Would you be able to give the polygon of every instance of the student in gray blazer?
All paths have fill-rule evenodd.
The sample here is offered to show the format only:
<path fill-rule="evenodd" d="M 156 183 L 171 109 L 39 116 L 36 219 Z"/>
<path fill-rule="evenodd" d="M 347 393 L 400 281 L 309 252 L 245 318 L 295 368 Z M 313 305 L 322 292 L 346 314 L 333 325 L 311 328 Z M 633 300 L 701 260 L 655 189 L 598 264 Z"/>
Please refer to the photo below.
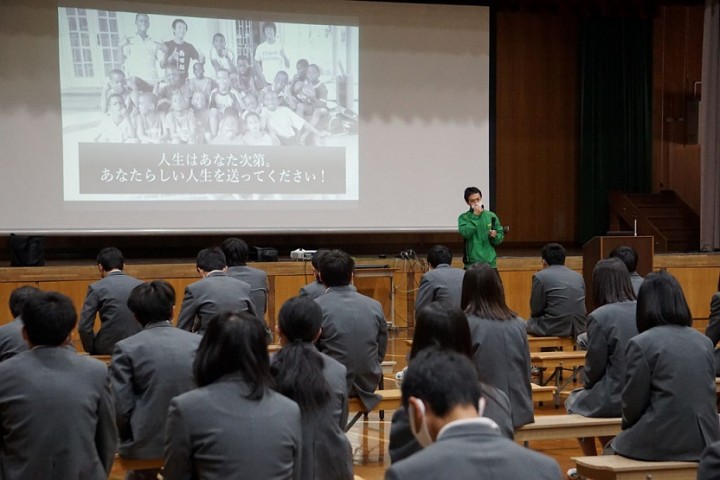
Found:
<path fill-rule="evenodd" d="M 222 311 L 248 311 L 256 316 L 255 308 L 251 298 L 251 288 L 248 283 L 231 277 L 227 274 L 227 267 L 225 255 L 219 247 L 201 249 L 196 258 L 196 268 L 202 279 L 187 286 L 185 292 L 177 324 L 178 328 L 203 334 L 207 327 L 207 323 L 212 316 Z"/>
<path fill-rule="evenodd" d="M 102 362 L 78 355 L 70 345 L 70 335 L 77 322 L 77 315 L 70 298 L 57 292 L 40 292 L 29 299 L 22 312 L 23 328 L 30 350 L 19 354 L 0 364 L 0 425 L 0 477 L 7 479 L 75 479 L 106 480 L 111 470 L 117 443 L 117 433 L 113 417 L 113 406 L 107 378 L 107 369 Z"/>
<path fill-rule="evenodd" d="M 319 263 L 322 256 L 329 250 L 323 249 L 318 249 L 312 256 L 311 261 L 311 265 L 313 272 L 314 280 L 300 289 L 299 294 L 301 296 L 307 296 L 312 299 L 314 299 L 325 293 L 326 287 L 320 279 L 319 270 Z"/>
<path fill-rule="evenodd" d="M 7 324 L 0 327 L 0 362 L 9 359 L 17 354 L 28 350 L 27 343 L 24 339 L 22 333 L 22 329 L 23 325 L 21 317 L 22 310 L 28 299 L 41 291 L 35 287 L 26 285 L 14 289 L 9 298 L 9 307 L 14 320 Z"/>
<path fill-rule="evenodd" d="M 226 258 L 228 268 L 226 273 L 231 277 L 243 281 L 250 285 L 251 289 L 251 297 L 258 318 L 265 323 L 265 314 L 267 307 L 268 277 L 265 271 L 247 265 L 248 255 L 249 250 L 246 242 L 238 238 L 231 237 L 227 239 L 221 244 L 221 248 Z"/>
<path fill-rule="evenodd" d="M 430 270 L 422 276 L 415 300 L 415 309 L 416 313 L 426 305 L 434 301 L 440 301 L 445 303 L 449 306 L 459 308 L 464 270 L 451 267 L 452 261 L 452 254 L 449 248 L 443 245 L 435 245 L 428 251 L 427 260 Z"/>
<path fill-rule="evenodd" d="M 715 347 L 720 340 L 720 276 L 719 274 L 718 283 L 718 292 L 713 295 L 711 299 L 709 321 L 705 333 L 710 339 Z M 720 376 L 720 350 L 716 347 L 715 352 L 715 368 L 716 376 Z"/>
<path fill-rule="evenodd" d="M 405 459 L 391 465 L 385 476 L 386 480 L 434 480 L 445 478 L 456 480 L 499 480 L 529 478 L 536 480 L 559 480 L 563 477 L 556 461 L 549 457 L 521 446 L 500 435 L 494 421 L 480 417 L 485 405 L 479 381 L 469 381 L 477 376 L 475 367 L 468 358 L 457 352 L 429 348 L 419 353 L 410 364 L 402 384 L 402 400 L 410 418 L 411 429 L 418 441 L 425 448 Z"/>
<path fill-rule="evenodd" d="M 142 283 L 132 290 L 128 299 L 128 306 L 137 320 L 143 327 L 142 331 L 116 344 L 110 366 L 110 379 L 116 413 L 116 420 L 120 439 L 119 454 L 131 459 L 152 459 L 161 458 L 163 453 L 163 437 L 168 406 L 172 398 L 196 387 L 192 372 L 192 365 L 201 337 L 173 327 L 171 323 L 175 301 L 175 291 L 170 284 L 162 280 L 156 280 L 149 283 Z M 129 472 L 128 479 L 156 478 L 160 469 Z"/>
<path fill-rule="evenodd" d="M 102 280 L 89 285 L 78 325 L 78 331 L 84 350 L 93 355 L 110 355 L 116 342 L 128 337 L 140 331 L 141 327 L 127 307 L 126 302 L 131 290 L 142 281 L 123 273 L 125 263 L 124 258 L 120 250 L 114 247 L 109 247 L 100 251 L 97 258 L 97 265 Z M 95 316 L 99 314 L 101 326 L 98 332 L 94 332 Z"/>
<path fill-rule="evenodd" d="M 639 292 L 639 289 L 645 279 L 637 272 L 638 255 L 634 248 L 627 246 L 618 246 L 609 253 L 609 258 L 619 258 L 624 264 L 629 274 L 633 290 L 636 296 Z"/>
<path fill-rule="evenodd" d="M 565 403 L 568 412 L 590 417 L 620 417 L 622 412 L 621 394 L 625 383 L 625 350 L 630 339 L 638 334 L 636 319 L 636 304 L 635 295 L 625 266 L 619 258 L 601 259 L 593 269 L 592 280 L 592 292 L 594 304 L 598 306 L 588 317 L 587 326 L 588 346 L 584 370 L 584 387 L 573 391 Z M 579 438 L 580 445 L 585 455 L 592 456 L 597 455 L 595 437 Z M 601 444 L 606 445 L 613 437 L 600 437 Z"/>
<path fill-rule="evenodd" d="M 717 480 L 720 476 L 720 441 L 717 441 L 707 447 L 703 453 L 700 460 L 697 473 L 697 480 Z"/>
<path fill-rule="evenodd" d="M 295 402 L 270 389 L 272 381 L 267 350 L 267 340 L 264 325 L 251 313 L 246 311 L 237 313 L 223 312 L 210 319 L 196 356 L 193 368 L 198 388 L 174 398 L 169 405 L 165 440 L 163 477 L 167 480 L 198 478 L 206 480 L 249 479 L 278 480 L 300 479 L 302 438 L 300 409 Z"/>
<path fill-rule="evenodd" d="M 556 243 L 551 243 L 544 246 L 541 253 L 543 266 L 543 270 L 533 275 L 530 303 L 531 317 L 527 322 L 527 333 L 538 336 L 550 336 L 575 337 L 586 331 L 585 285 L 582 276 L 570 269 L 564 266 L 566 253 L 564 247 Z"/>
<path fill-rule="evenodd" d="M 410 353 L 410 362 L 424 349 L 434 347 L 455 351 L 471 359 L 473 354 L 470 330 L 466 316 L 459 308 L 448 308 L 445 304 L 434 302 L 422 308 L 417 314 L 412 347 Z M 498 425 L 500 434 L 512 440 L 514 433 L 510 401 L 503 391 L 482 382 L 480 384 L 482 395 L 486 402 L 483 416 L 492 420 Z M 411 431 L 408 415 L 405 409 L 400 408 L 393 414 L 390 434 L 389 451 L 393 464 L 417 452 L 422 448 L 415 439 Z"/>
<path fill-rule="evenodd" d="M 319 352 L 313 343 L 319 338 L 322 319 L 322 311 L 317 303 L 306 297 L 294 297 L 285 302 L 278 315 L 278 331 L 282 348 L 272 359 L 271 368 L 275 381 L 275 390 L 298 403 L 302 417 L 302 480 L 353 480 L 351 445 L 345 433 L 347 418 L 347 399 L 346 368 L 334 359 Z"/>
<path fill-rule="evenodd" d="M 640 290 L 637 305 L 637 322 L 639 334 L 629 340 L 626 352 L 626 380 L 622 395 L 622 431 L 611 443 L 611 448 L 620 455 L 642 460 L 657 461 L 663 460 L 698 461 L 704 449 L 720 438 L 716 401 L 712 343 L 709 339 L 692 328 L 692 317 L 679 283 L 672 275 L 662 272 L 648 274 Z"/>
<path fill-rule="evenodd" d="M 507 307 L 500 275 L 488 264 L 475 264 L 465 271 L 461 304 L 467 316 L 470 328 L 473 347 L 473 360 L 477 367 L 481 381 L 498 388 L 506 394 L 511 403 L 513 427 L 517 428 L 534 421 L 534 411 L 530 381 L 531 373 L 529 348 L 524 320 Z"/>
<path fill-rule="evenodd" d="M 354 260 L 345 252 L 338 250 L 331 250 L 322 256 L 320 263 L 320 274 L 323 283 L 328 287 L 326 293 L 316 299 L 323 312 L 322 332 L 318 342 L 319 349 L 345 366 L 347 370 L 347 383 L 350 396 L 358 396 L 366 408 L 371 409 L 379 402 L 380 397 L 374 393 L 382 376 L 381 363 L 384 358 L 387 346 L 387 323 L 380 303 L 357 292 L 351 284 L 353 276 Z"/>

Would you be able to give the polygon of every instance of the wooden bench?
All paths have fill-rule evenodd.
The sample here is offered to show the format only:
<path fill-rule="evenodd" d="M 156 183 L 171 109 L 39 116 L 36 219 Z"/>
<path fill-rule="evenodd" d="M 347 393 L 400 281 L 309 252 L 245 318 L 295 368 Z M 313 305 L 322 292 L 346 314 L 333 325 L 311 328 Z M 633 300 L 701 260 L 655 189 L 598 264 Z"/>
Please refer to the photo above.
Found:
<path fill-rule="evenodd" d="M 554 401 L 557 393 L 557 387 L 553 386 L 541 386 L 531 382 L 532 398 L 533 403 L 539 403 L 549 401 Z"/>
<path fill-rule="evenodd" d="M 374 392 L 382 396 L 380 402 L 371 410 L 379 410 L 381 413 L 387 410 L 395 410 L 402 407 L 402 397 L 400 389 L 387 389 Z M 348 431 L 357 422 L 362 415 L 367 415 L 369 412 L 362 403 L 358 397 L 350 397 L 348 400 L 348 412 L 357 412 L 355 416 L 349 421 L 345 431 Z"/>
<path fill-rule="evenodd" d="M 534 423 L 525 425 L 515 430 L 515 440 L 523 442 L 534 440 L 545 440 L 575 438 L 598 436 L 615 436 L 621 431 L 621 418 L 592 418 L 574 414 L 565 415 L 536 415 Z"/>
<path fill-rule="evenodd" d="M 530 352 L 539 352 L 544 348 L 553 348 L 562 351 L 574 351 L 574 343 L 572 338 L 566 337 L 555 337 L 557 336 L 544 337 L 528 336 L 529 348 Z"/>
<path fill-rule="evenodd" d="M 539 369 L 540 373 L 538 381 L 540 385 L 544 386 L 554 379 L 557 392 L 561 392 L 570 381 L 575 381 L 578 373 L 584 366 L 586 351 L 562 351 L 560 352 L 531 352 L 530 356 L 531 364 Z M 562 373 L 564 369 L 572 371 L 570 377 L 563 383 L 561 383 Z M 555 395 L 555 406 L 559 407 L 559 395 Z M 544 378 L 544 373 L 548 370 L 552 372 L 547 378 Z"/>
<path fill-rule="evenodd" d="M 578 457 L 572 458 L 576 463 L 578 476 L 596 480 L 696 480 L 698 463 L 694 462 L 664 461 L 643 461 L 631 459 L 617 455 Z"/>

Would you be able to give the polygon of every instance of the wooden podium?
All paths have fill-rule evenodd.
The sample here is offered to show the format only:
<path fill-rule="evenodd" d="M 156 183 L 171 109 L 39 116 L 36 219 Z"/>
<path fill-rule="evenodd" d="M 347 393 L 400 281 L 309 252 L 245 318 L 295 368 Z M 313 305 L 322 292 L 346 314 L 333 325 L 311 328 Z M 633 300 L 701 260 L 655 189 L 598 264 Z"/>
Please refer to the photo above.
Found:
<path fill-rule="evenodd" d="M 591 289 L 592 281 L 592 272 L 597 262 L 601 259 L 607 258 L 612 250 L 619 246 L 628 246 L 634 248 L 638 255 L 637 271 L 640 275 L 645 276 L 653 270 L 654 244 L 654 236 L 596 236 L 583 245 L 583 275 L 586 287 L 586 293 L 585 300 L 588 313 L 592 311 L 595 307 L 592 298 L 592 293 Z"/>

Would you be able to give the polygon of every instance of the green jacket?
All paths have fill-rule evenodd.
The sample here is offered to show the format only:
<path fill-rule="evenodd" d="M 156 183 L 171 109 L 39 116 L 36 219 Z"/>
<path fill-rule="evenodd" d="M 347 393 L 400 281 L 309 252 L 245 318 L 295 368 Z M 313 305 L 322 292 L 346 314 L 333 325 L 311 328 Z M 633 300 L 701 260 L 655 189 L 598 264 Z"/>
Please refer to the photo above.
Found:
<path fill-rule="evenodd" d="M 464 254 L 463 261 L 466 268 L 471 265 L 478 262 L 490 264 L 494 268 L 496 268 L 496 257 L 495 246 L 499 245 L 503 241 L 504 235 L 504 231 L 499 219 L 496 214 L 488 210 L 484 210 L 481 215 L 475 216 L 471 208 L 470 210 L 461 214 L 458 218 L 458 230 L 464 240 Z M 490 238 L 489 233 L 492 228 L 494 218 L 497 234 L 495 238 Z"/>

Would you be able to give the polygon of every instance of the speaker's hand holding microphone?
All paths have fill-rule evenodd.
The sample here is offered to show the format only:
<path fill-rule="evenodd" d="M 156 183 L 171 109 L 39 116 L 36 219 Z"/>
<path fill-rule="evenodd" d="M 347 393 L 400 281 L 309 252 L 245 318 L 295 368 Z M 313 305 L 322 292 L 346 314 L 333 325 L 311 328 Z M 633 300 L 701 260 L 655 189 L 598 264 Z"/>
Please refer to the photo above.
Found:
<path fill-rule="evenodd" d="M 497 236 L 496 223 L 497 219 L 493 215 L 491 223 L 491 229 L 489 233 L 490 238 L 494 238 Z"/>

